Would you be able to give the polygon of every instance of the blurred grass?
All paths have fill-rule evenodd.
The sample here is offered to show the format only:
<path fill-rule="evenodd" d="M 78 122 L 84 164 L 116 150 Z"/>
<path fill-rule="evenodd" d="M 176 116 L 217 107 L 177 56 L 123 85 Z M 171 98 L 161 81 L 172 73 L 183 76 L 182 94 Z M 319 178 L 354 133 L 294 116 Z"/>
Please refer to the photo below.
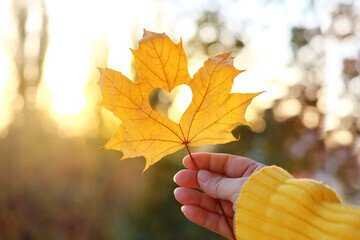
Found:
<path fill-rule="evenodd" d="M 10 130 L 7 138 L 0 140 L 0 155 L 7 158 L 2 157 L 0 163 L 1 188 L 0 197 L 0 239 L 179 239 L 198 238 L 217 239 L 213 235 L 200 229 L 185 221 L 173 196 L 172 192 L 175 187 L 172 178 L 175 172 L 181 167 L 180 162 L 183 152 L 170 156 L 146 172 L 142 173 L 144 163 L 142 159 L 119 161 L 121 153 L 103 150 L 104 139 L 79 137 L 75 138 L 63 138 L 56 134 L 56 128 L 45 130 L 43 125 L 33 117 Z"/>

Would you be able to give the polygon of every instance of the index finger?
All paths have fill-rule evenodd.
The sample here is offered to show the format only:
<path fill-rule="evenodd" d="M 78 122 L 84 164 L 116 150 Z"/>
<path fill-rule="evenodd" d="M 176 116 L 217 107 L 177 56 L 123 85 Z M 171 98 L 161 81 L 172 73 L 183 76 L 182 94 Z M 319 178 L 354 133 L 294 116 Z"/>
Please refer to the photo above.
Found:
<path fill-rule="evenodd" d="M 240 156 L 228 154 L 220 153 L 216 153 L 198 152 L 191 154 L 193 161 L 188 154 L 183 160 L 183 163 L 185 167 L 189 169 L 196 170 L 202 169 L 210 171 L 230 177 L 236 178 L 249 176 L 257 169 L 262 167 L 264 165 L 248 158 Z"/>

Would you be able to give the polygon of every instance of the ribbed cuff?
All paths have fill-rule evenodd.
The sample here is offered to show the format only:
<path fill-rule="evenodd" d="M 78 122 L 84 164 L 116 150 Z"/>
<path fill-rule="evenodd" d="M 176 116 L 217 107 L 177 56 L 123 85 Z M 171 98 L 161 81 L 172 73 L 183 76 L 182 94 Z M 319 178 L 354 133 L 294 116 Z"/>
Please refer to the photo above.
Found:
<path fill-rule="evenodd" d="M 253 174 L 244 185 L 239 195 L 235 205 L 234 227 L 237 240 L 257 240 L 266 239 L 287 240 L 291 239 L 302 240 L 317 240 L 321 239 L 332 240 L 351 240 L 360 239 L 359 231 L 360 215 L 357 214 L 358 209 L 339 204 L 341 200 L 331 188 L 319 182 L 307 179 L 295 179 L 286 171 L 278 167 L 270 166 L 261 169 Z"/>

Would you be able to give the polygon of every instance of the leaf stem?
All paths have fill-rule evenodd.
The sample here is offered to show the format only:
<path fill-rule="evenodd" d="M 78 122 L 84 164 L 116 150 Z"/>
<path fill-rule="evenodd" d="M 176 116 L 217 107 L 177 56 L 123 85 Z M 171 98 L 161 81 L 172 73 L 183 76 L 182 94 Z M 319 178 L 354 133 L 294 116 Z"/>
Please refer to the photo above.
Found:
<path fill-rule="evenodd" d="M 224 217 L 227 227 L 231 234 L 233 240 L 236 240 L 236 238 L 232 227 L 230 222 L 225 213 L 225 211 L 221 200 L 219 199 L 215 199 L 217 202 L 220 208 L 222 216 Z M 195 166 L 196 170 L 198 170 L 200 169 L 197 164 L 193 157 L 189 147 L 188 144 L 184 144 L 188 154 L 191 160 L 193 165 Z"/>

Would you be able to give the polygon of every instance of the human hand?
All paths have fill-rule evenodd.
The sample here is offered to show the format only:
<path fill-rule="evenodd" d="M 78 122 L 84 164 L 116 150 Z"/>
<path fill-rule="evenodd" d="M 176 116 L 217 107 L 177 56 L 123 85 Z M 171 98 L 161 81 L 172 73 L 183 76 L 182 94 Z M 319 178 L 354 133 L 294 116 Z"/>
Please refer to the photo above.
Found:
<path fill-rule="evenodd" d="M 183 164 L 187 169 L 180 170 L 174 177 L 174 181 L 181 187 L 175 189 L 174 194 L 177 201 L 182 205 L 181 210 L 187 219 L 194 223 L 217 233 L 229 239 L 232 239 L 232 235 L 219 205 L 220 201 L 229 223 L 233 223 L 233 205 L 241 188 L 250 175 L 256 170 L 265 166 L 250 159 L 236 155 L 211 153 L 191 153 L 192 157 L 196 164 L 193 163 L 188 154 L 183 160 Z"/>

